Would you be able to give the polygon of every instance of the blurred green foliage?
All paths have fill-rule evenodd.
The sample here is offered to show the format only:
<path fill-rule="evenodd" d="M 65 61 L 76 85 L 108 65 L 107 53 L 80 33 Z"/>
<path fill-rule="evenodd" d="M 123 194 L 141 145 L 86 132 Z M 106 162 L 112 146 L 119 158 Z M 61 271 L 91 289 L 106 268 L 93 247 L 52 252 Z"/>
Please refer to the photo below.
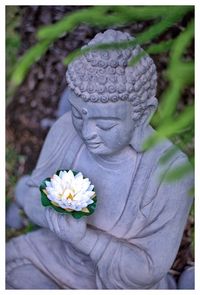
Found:
<path fill-rule="evenodd" d="M 15 6 L 7 6 L 6 9 L 6 82 L 7 86 L 6 99 L 7 104 L 9 103 L 12 97 L 14 90 L 14 89 L 10 84 L 10 80 L 17 61 L 17 53 L 19 49 L 20 45 L 20 39 L 19 35 L 16 31 L 15 28 L 19 25 L 20 21 L 20 17 L 18 13 L 19 9 Z"/>

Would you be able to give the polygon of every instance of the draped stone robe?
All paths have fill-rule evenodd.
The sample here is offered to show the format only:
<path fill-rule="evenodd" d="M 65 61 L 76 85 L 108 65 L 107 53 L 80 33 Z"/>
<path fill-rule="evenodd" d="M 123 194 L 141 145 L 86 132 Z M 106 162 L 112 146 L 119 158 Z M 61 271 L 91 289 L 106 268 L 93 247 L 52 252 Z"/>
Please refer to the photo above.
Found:
<path fill-rule="evenodd" d="M 176 153 L 167 163 L 160 165 L 159 160 L 172 146 L 171 142 L 166 140 L 146 152 L 137 153 L 134 169 L 129 173 L 130 177 L 127 181 L 126 195 L 120 212 L 113 223 L 107 219 L 108 227 L 101 225 L 101 219 L 94 219 L 98 211 L 88 218 L 88 229 L 97 233 L 99 238 L 88 256 L 71 244 L 61 240 L 53 233 L 49 229 L 43 228 L 36 231 L 11 240 L 7 247 L 7 278 L 12 277 L 12 270 L 21 265 L 32 264 L 61 288 L 80 289 L 165 289 L 169 288 L 166 275 L 176 257 L 192 201 L 192 197 L 187 193 L 193 184 L 193 176 L 189 175 L 176 182 L 166 182 L 165 178 L 168 171 L 188 161 L 185 155 L 181 152 Z M 44 210 L 38 201 L 40 197 L 38 188 L 42 180 L 60 169 L 78 168 L 78 163 L 85 146 L 75 131 L 71 121 L 71 114 L 67 113 L 58 120 L 50 130 L 44 145 L 36 167 L 31 176 L 27 176 L 20 186 L 19 193 L 29 194 L 29 200 L 24 208 L 30 219 L 44 227 L 41 215 L 39 220 L 37 214 L 43 214 Z M 101 181 L 99 175 L 91 176 L 93 184 Z M 100 188 L 97 197 L 101 198 Z M 101 211 L 102 222 L 105 217 Z"/>

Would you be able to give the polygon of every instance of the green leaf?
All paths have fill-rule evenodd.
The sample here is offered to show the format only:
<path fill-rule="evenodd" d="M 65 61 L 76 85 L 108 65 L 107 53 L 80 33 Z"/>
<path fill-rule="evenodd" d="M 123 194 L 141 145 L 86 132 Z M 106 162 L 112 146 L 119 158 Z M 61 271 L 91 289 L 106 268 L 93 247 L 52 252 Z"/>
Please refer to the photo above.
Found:
<path fill-rule="evenodd" d="M 175 145 L 174 145 L 160 158 L 159 162 L 161 165 L 165 164 L 179 151 L 178 147 Z"/>
<path fill-rule="evenodd" d="M 17 63 L 13 73 L 11 77 L 11 82 L 15 85 L 20 85 L 24 79 L 29 69 L 33 63 L 40 59 L 42 55 L 46 52 L 49 46 L 50 42 L 49 40 L 45 40 L 41 42 L 32 47 L 21 57 Z"/>
<path fill-rule="evenodd" d="M 164 41 L 157 44 L 153 44 L 146 48 L 144 52 L 142 52 L 135 57 L 134 57 L 130 60 L 128 65 L 130 66 L 134 66 L 142 57 L 146 55 L 146 53 L 151 54 L 156 54 L 165 52 L 169 51 L 173 44 L 173 40 L 166 40 L 168 41 Z"/>
<path fill-rule="evenodd" d="M 174 80 L 174 82 L 170 84 L 166 90 L 161 97 L 161 102 L 160 102 L 158 111 L 154 118 L 154 122 L 156 125 L 157 126 L 159 125 L 161 120 L 165 121 L 164 120 L 172 116 L 176 108 L 176 106 L 180 98 L 182 87 L 180 82 L 176 80 Z"/>
<path fill-rule="evenodd" d="M 46 207 L 46 206 L 50 206 L 51 204 L 50 200 L 49 200 L 46 195 L 42 190 L 41 193 L 41 199 L 42 205 Z"/>
<path fill-rule="evenodd" d="M 193 10 L 193 6 L 175 6 L 177 5 L 171 6 L 161 6 L 157 5 L 155 6 L 114 6 L 113 9 L 114 10 L 120 13 L 128 19 L 136 21 L 150 20 L 162 17 L 168 17 L 170 13 L 174 13 L 175 14 L 179 17 L 186 14 L 187 13 L 192 10 Z"/>
<path fill-rule="evenodd" d="M 189 106 L 185 108 L 185 110 L 178 116 L 174 117 L 170 117 L 167 119 L 161 121 L 156 133 L 155 133 L 146 140 L 143 145 L 144 150 L 145 150 L 152 147 L 156 144 L 161 141 L 167 137 L 170 138 L 170 137 L 183 132 L 185 128 L 192 125 L 194 121 L 194 106 Z M 173 123 L 176 122 L 176 124 Z"/>
<path fill-rule="evenodd" d="M 46 207 L 46 206 L 50 206 L 51 204 L 51 202 L 47 197 L 44 191 L 42 191 L 46 189 L 46 185 L 45 181 L 50 181 L 50 178 L 45 178 L 47 179 L 43 180 L 39 188 L 41 193 L 41 201 L 42 205 Z"/>
<path fill-rule="evenodd" d="M 171 49 L 170 62 L 167 72 L 167 76 L 170 82 L 168 89 L 164 93 L 161 99 L 161 102 L 159 108 L 159 112 L 154 117 L 154 122 L 158 122 L 162 119 L 165 119 L 171 116 L 175 111 L 177 105 L 182 93 L 182 91 L 186 86 L 191 84 L 194 80 L 194 62 L 183 62 L 183 55 L 186 49 L 189 45 L 194 35 L 194 23 L 192 20 L 187 27 L 185 31 L 184 31 L 174 40 L 173 45 Z"/>
<path fill-rule="evenodd" d="M 109 12 L 110 8 L 111 7 L 107 6 L 95 6 L 97 7 L 92 7 L 85 9 L 81 9 L 65 16 L 65 17 L 56 23 L 52 25 L 46 26 L 38 31 L 37 36 L 39 39 L 43 39 L 43 40 L 47 39 L 54 40 L 58 38 L 64 34 L 71 31 L 77 26 L 82 23 L 86 23 L 92 25 L 100 27 L 103 27 L 110 26 L 117 23 L 123 22 L 123 20 L 118 17 L 118 15 L 110 13 L 108 18 L 107 13 L 108 10 Z"/>
<path fill-rule="evenodd" d="M 181 179 L 186 175 L 192 171 L 193 171 L 193 169 L 192 165 L 188 162 L 180 166 L 173 169 L 169 170 L 165 178 L 165 179 L 167 182 L 171 182 L 176 181 Z"/>
<path fill-rule="evenodd" d="M 181 59 L 185 51 L 191 42 L 191 41 L 194 36 L 194 20 L 192 20 L 188 25 L 186 29 L 178 36 L 174 42 L 171 53 L 171 61 L 172 63 L 176 63 L 176 61 Z"/>
<path fill-rule="evenodd" d="M 173 118 L 169 118 L 169 119 L 162 122 L 161 122 L 160 126 L 157 130 L 158 134 L 160 134 L 161 137 L 166 136 L 166 137 L 171 136 L 178 133 L 184 131 L 182 130 L 186 128 L 192 124 L 193 124 L 194 120 L 194 107 L 193 105 L 185 108 L 185 109 L 180 115 Z M 176 122 L 176 124 L 173 123 Z"/>

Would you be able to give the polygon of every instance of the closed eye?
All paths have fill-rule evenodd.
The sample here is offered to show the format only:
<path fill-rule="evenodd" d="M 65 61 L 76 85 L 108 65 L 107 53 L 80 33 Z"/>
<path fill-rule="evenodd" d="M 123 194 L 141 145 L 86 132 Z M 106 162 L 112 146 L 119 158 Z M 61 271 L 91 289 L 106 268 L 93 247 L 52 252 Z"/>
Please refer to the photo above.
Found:
<path fill-rule="evenodd" d="M 109 130 L 116 126 L 117 124 L 118 126 L 118 123 L 110 124 L 111 125 L 105 124 L 99 124 L 99 122 L 96 126 L 101 129 L 104 130 Z"/>

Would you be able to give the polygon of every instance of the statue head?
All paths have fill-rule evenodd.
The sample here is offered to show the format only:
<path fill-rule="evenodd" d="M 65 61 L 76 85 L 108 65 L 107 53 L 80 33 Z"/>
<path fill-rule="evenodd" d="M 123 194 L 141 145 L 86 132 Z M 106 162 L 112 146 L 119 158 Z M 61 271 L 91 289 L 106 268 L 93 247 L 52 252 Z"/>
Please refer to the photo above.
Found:
<path fill-rule="evenodd" d="M 137 44 L 134 48 L 91 51 L 78 58 L 69 65 L 67 73 L 67 80 L 70 91 L 69 100 L 72 106 L 72 115 L 73 123 L 75 128 L 82 138 L 91 152 L 97 154 L 112 154 L 121 150 L 131 142 L 133 136 L 137 131 L 142 129 L 147 125 L 157 106 L 156 92 L 157 80 L 156 68 L 152 59 L 145 53 L 137 63 L 133 66 L 128 66 L 129 60 L 139 54 L 145 51 Z M 134 38 L 127 33 L 123 33 L 119 31 L 107 30 L 106 32 L 97 34 L 94 39 L 90 41 L 86 47 L 96 45 L 102 43 L 126 41 Z"/>

